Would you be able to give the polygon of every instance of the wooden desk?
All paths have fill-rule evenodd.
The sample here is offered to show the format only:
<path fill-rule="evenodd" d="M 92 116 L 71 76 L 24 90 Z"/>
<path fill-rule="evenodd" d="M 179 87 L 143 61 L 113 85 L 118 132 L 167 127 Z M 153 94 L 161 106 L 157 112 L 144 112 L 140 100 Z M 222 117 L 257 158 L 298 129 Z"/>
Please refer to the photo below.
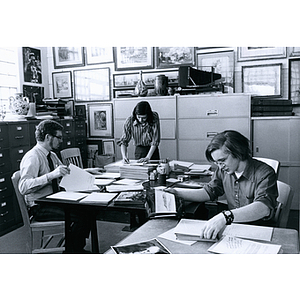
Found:
<path fill-rule="evenodd" d="M 116 245 L 124 245 L 138 242 L 152 239 L 174 227 L 175 227 L 179 220 L 169 219 L 154 219 L 148 221 L 134 232 L 124 239 Z M 271 244 L 278 244 L 282 245 L 282 253 L 287 254 L 299 254 L 299 243 L 298 232 L 293 229 L 278 228 L 274 228 Z M 191 246 L 186 245 L 165 239 L 161 238 L 157 238 L 174 254 L 212 254 L 206 250 L 213 244 L 210 242 L 197 242 Z M 105 253 L 108 254 L 112 254 L 114 253 L 111 249 Z"/>
<path fill-rule="evenodd" d="M 82 210 L 86 210 L 90 218 L 92 226 L 91 229 L 91 239 L 92 253 L 99 253 L 99 245 L 97 231 L 97 214 L 101 211 L 117 211 L 128 212 L 132 215 L 138 215 L 140 221 L 142 225 L 147 219 L 147 213 L 145 208 L 139 207 L 126 206 L 114 205 L 113 201 L 108 206 L 93 204 L 89 204 L 81 203 L 78 201 L 67 200 L 57 199 L 49 199 L 44 197 L 34 201 L 37 203 L 45 203 L 55 205 L 60 207 L 64 209 L 65 215 L 65 253 L 71 253 L 71 237 L 70 233 L 71 219 L 70 217 L 72 209 L 80 207 Z"/>

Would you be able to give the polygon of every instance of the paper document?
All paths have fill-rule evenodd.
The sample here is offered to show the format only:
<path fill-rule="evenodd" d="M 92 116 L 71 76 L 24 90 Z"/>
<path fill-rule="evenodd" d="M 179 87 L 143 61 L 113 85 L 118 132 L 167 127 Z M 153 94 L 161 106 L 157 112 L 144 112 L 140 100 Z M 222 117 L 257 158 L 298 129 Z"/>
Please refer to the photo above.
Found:
<path fill-rule="evenodd" d="M 273 228 L 271 227 L 257 226 L 253 225 L 239 224 L 233 223 L 225 228 L 224 233 L 223 231 L 222 235 L 227 235 L 234 236 L 242 238 L 254 239 L 256 240 L 271 241 L 272 236 L 273 232 Z"/>
<path fill-rule="evenodd" d="M 89 195 L 90 194 L 85 193 L 71 192 L 68 192 L 62 191 L 48 196 L 45 198 L 54 199 L 71 200 L 72 200 L 76 201 L 81 199 Z"/>
<path fill-rule="evenodd" d="M 82 169 L 72 164 L 69 165 L 70 170 L 70 174 L 65 175 L 62 179 L 60 183 L 60 186 L 64 188 L 67 191 L 80 191 L 95 190 L 95 186 L 97 190 L 97 188 L 94 184 L 95 178 L 93 175 Z"/>
<path fill-rule="evenodd" d="M 120 180 L 119 180 L 114 183 L 117 184 L 130 185 L 134 185 L 142 183 L 141 182 L 141 180 L 133 179 L 129 179 L 125 178 Z"/>
<path fill-rule="evenodd" d="M 102 174 L 96 175 L 95 178 L 98 179 L 106 179 L 104 178 L 111 179 L 109 178 L 114 179 L 120 178 L 120 173 L 105 172 Z"/>
<path fill-rule="evenodd" d="M 227 254 L 276 254 L 280 251 L 281 245 L 268 244 L 256 242 L 248 240 L 244 240 L 236 237 L 230 236 L 224 236 L 221 240 L 210 247 L 208 251 L 216 253 Z"/>
<path fill-rule="evenodd" d="M 106 187 L 106 191 L 109 192 L 116 192 L 133 191 L 140 191 L 144 189 L 143 185 L 128 185 L 116 184 L 112 184 L 107 186 Z"/>
<path fill-rule="evenodd" d="M 158 237 L 164 238 L 169 240 L 177 242 L 188 245 L 192 245 L 198 241 L 179 240 L 176 238 L 175 229 L 176 228 L 173 228 L 159 235 Z"/>
<path fill-rule="evenodd" d="M 97 192 L 93 192 L 86 197 L 80 201 L 80 203 L 93 204 L 102 205 L 100 204 L 106 205 L 110 203 L 118 194 L 119 193 L 107 193 Z"/>
<path fill-rule="evenodd" d="M 116 180 L 112 179 L 103 179 L 95 178 L 94 184 L 96 185 L 105 186 L 110 184 L 114 182 Z"/>

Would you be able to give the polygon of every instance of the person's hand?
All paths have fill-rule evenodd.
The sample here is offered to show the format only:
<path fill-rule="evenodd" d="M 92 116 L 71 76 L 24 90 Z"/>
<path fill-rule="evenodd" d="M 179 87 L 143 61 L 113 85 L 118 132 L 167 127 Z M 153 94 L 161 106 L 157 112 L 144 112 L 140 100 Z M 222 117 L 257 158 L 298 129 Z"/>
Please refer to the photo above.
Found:
<path fill-rule="evenodd" d="M 137 161 L 138 163 L 142 163 L 150 161 L 149 160 L 149 158 L 145 157 L 146 158 L 141 158 L 138 160 Z"/>
<path fill-rule="evenodd" d="M 162 190 L 165 192 L 167 192 L 172 194 L 176 196 L 178 195 L 178 193 L 176 189 L 171 187 L 170 188 L 166 188 Z"/>
<path fill-rule="evenodd" d="M 123 157 L 123 163 L 125 164 L 129 164 L 130 162 L 130 161 L 127 157 Z"/>
<path fill-rule="evenodd" d="M 70 168 L 65 165 L 60 165 L 56 167 L 56 169 L 51 172 L 52 174 L 52 179 L 57 178 L 64 176 L 68 174 L 70 174 Z"/>
<path fill-rule="evenodd" d="M 218 214 L 209 220 L 207 222 L 203 229 L 202 234 L 202 238 L 209 239 L 216 239 L 219 232 L 223 229 L 226 224 L 226 221 L 224 215 L 221 213 Z"/>

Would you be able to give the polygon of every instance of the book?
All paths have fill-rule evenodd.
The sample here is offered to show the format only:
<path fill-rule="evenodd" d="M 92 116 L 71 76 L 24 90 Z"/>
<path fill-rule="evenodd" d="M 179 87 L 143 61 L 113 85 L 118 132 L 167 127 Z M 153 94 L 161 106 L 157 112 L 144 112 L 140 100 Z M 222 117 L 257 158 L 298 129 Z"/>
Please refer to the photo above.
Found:
<path fill-rule="evenodd" d="M 225 235 L 216 243 L 209 248 L 207 251 L 222 254 L 278 254 L 281 248 L 281 245 L 270 244 L 257 242 L 243 239 L 233 236 Z"/>
<path fill-rule="evenodd" d="M 136 206 L 140 206 L 144 207 L 145 205 L 146 200 L 146 196 L 143 192 L 137 191 L 130 191 L 128 192 L 122 192 L 114 199 L 114 203 L 115 205 Z"/>
<path fill-rule="evenodd" d="M 92 192 L 92 193 L 88 195 L 88 196 L 81 200 L 80 199 L 80 203 L 91 204 L 103 205 L 107 205 L 119 194 L 115 193 L 106 193 Z"/>
<path fill-rule="evenodd" d="M 157 239 L 155 238 L 150 240 L 129 244 L 121 246 L 111 246 L 112 250 L 117 254 L 171 254 L 171 252 Z"/>

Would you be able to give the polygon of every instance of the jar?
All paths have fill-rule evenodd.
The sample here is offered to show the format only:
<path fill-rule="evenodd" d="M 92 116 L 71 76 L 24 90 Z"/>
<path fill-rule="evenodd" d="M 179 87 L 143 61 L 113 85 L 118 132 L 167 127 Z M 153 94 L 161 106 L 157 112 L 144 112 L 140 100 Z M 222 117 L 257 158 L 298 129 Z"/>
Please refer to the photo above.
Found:
<path fill-rule="evenodd" d="M 156 94 L 160 96 L 164 96 L 167 95 L 167 91 L 168 79 L 169 78 L 164 75 L 157 75 L 155 79 L 155 90 Z"/>

